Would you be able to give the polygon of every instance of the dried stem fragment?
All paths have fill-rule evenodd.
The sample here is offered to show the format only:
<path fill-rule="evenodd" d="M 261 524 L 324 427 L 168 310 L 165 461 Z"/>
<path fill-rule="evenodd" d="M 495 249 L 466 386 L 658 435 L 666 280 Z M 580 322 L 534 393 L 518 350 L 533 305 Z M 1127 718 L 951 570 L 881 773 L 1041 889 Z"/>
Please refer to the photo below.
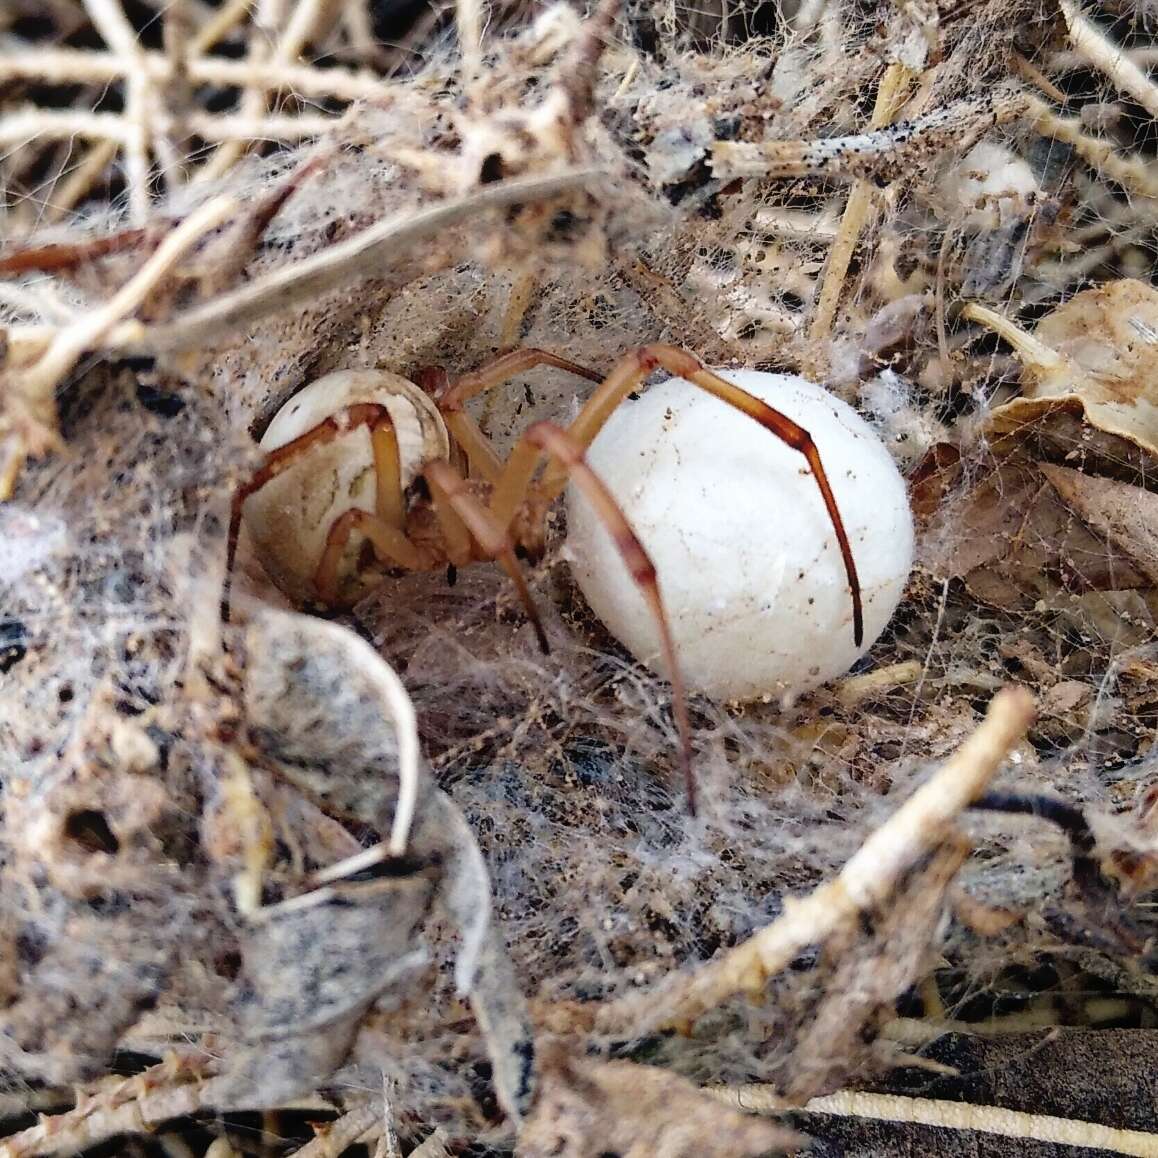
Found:
<path fill-rule="evenodd" d="M 457 199 L 446 201 L 422 210 L 402 212 L 308 258 L 278 270 L 163 325 L 152 326 L 132 343 L 143 352 L 191 348 L 225 328 L 236 328 L 308 300 L 359 277 L 383 273 L 404 252 L 418 242 L 435 237 L 443 231 L 482 210 L 543 199 L 589 184 L 600 175 L 598 170 L 589 168 L 495 184 Z"/>
<path fill-rule="evenodd" d="M 1114 1128 L 1090 1122 L 1011 1110 L 993 1106 L 846 1090 L 810 1100 L 803 1108 L 805 1112 L 939 1127 L 987 1134 L 1029 1141 L 1105 1150 L 1141 1158 L 1158 1158 L 1158 1135 L 1134 1130 Z M 754 1085 L 710 1091 L 717 1097 L 736 1108 L 758 1112 L 779 1113 L 791 1107 L 769 1087 Z"/>
<path fill-rule="evenodd" d="M 148 70 L 144 65 L 137 35 L 118 0 L 83 0 L 96 29 L 120 59 L 125 89 L 125 111 L 122 118 L 126 161 L 125 166 L 131 213 L 136 224 L 144 224 L 150 208 L 149 181 L 149 150 L 152 106 L 159 101 Z"/>
<path fill-rule="evenodd" d="M 1013 89 L 1003 89 L 988 97 L 964 101 L 895 124 L 881 123 L 875 111 L 871 131 L 856 135 L 804 141 L 775 140 L 757 144 L 741 142 L 717 142 L 713 148 L 713 173 L 722 180 L 746 177 L 780 178 L 810 176 L 891 179 L 910 166 L 917 157 L 945 150 L 965 151 L 969 144 L 989 128 L 1022 114 L 1029 98 Z M 897 87 L 907 79 L 899 73 L 888 73 L 882 81 L 877 103 L 886 110 L 893 107 L 897 99 Z"/>
<path fill-rule="evenodd" d="M 1132 97 L 1154 117 L 1158 117 L 1158 88 L 1130 58 L 1123 48 L 1108 40 L 1071 0 L 1059 0 L 1059 7 L 1066 21 L 1074 50 L 1094 67 L 1105 74 L 1118 88 Z"/>
<path fill-rule="evenodd" d="M 318 1136 L 295 1152 L 295 1158 L 336 1158 L 356 1142 L 371 1140 L 383 1130 L 383 1114 L 381 1108 L 372 1103 L 353 1110 L 331 1123 L 316 1128 Z"/>
<path fill-rule="evenodd" d="M 57 331 L 38 360 L 26 369 L 13 369 L 7 382 L 0 428 L 9 443 L 8 457 L 0 474 L 0 502 L 10 497 L 19 469 L 28 455 L 40 455 L 57 443 L 54 391 L 82 356 L 137 309 L 202 237 L 238 212 L 238 203 L 232 198 L 222 196 L 202 206 L 171 232 L 133 278 L 104 305 Z"/>
<path fill-rule="evenodd" d="M 101 1082 L 90 1095 L 79 1094 L 76 1108 L 63 1114 L 42 1118 L 36 1125 L 12 1136 L 0 1143 L 0 1158 L 63 1158 L 116 1135 L 146 1132 L 161 1122 L 195 1113 L 207 1107 L 203 1097 L 208 1087 L 200 1078 L 197 1067 L 173 1057 L 133 1078 Z"/>
<path fill-rule="evenodd" d="M 861 233 L 865 226 L 872 205 L 873 186 L 861 176 L 855 182 L 849 196 L 837 235 L 831 248 L 820 292 L 809 330 L 811 338 L 821 338 L 830 333 L 849 266 Z M 894 118 L 912 77 L 905 65 L 894 62 L 888 68 L 879 87 L 872 120 L 872 129 L 881 129 Z"/>

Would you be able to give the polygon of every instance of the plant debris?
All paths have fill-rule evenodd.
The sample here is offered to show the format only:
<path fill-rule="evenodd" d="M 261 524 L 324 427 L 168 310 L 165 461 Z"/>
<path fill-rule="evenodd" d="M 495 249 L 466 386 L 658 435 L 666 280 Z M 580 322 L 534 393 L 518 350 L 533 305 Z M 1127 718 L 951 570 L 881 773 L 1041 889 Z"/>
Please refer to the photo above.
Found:
<path fill-rule="evenodd" d="M 120 0 L 12 0 L 0 21 L 0 687 L 0 977 L 1 1155 L 297 1153 L 301 1155 L 746 1155 L 825 1146 L 848 1153 L 1158 1152 L 1154 1091 L 1158 559 L 1155 541 L 1155 229 L 1153 28 L 1140 5 L 782 3 L 695 12 L 664 3 L 429 8 L 311 0 L 123 5 Z M 341 615 L 285 604 L 243 534 L 227 575 L 233 503 L 262 461 L 255 440 L 298 389 L 334 370 L 382 368 L 420 384 L 474 369 L 513 345 L 540 346 L 602 375 L 630 351 L 658 341 L 685 347 L 709 363 L 804 374 L 859 408 L 896 455 L 919 522 L 917 565 L 890 628 L 850 674 L 805 696 L 737 706 L 693 698 L 688 713 L 700 808 L 685 810 L 670 688 L 607 635 L 572 581 L 562 505 L 528 574 L 551 654 L 545 656 L 504 575 L 488 564 L 423 574 L 393 573 Z M 570 421 L 591 386 L 541 368 L 467 404 L 501 459 L 535 420 Z"/>

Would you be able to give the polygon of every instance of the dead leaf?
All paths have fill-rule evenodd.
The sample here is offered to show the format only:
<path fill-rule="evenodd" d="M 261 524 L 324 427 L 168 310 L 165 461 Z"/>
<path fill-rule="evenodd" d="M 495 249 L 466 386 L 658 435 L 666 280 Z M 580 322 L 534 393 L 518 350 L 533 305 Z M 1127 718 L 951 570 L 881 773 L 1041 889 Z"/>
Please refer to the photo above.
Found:
<path fill-rule="evenodd" d="M 1079 595 L 1057 593 L 1043 603 L 1042 610 L 1057 616 L 1058 626 L 1067 626 L 1087 638 L 1108 641 L 1112 654 L 1119 655 L 1152 643 L 1158 630 L 1158 590 L 1089 591 Z"/>
<path fill-rule="evenodd" d="M 534 1043 L 518 980 L 493 915 L 488 871 L 471 829 L 457 806 L 437 788 L 421 761 L 414 770 L 413 799 L 408 803 L 404 760 L 406 731 L 415 725 L 397 698 L 406 696 L 389 666 L 354 632 L 310 617 L 268 609 L 256 614 L 245 633 L 244 676 L 248 740 L 268 771 L 332 815 L 353 818 L 383 835 L 397 828 L 397 813 L 408 810 L 405 851 L 347 871 L 324 865 L 323 876 L 298 881 L 285 899 L 246 915 L 240 931 L 243 982 L 235 1005 L 247 1047 L 233 1068 L 214 1083 L 214 1104 L 247 1107 L 272 1104 L 308 1089 L 341 1062 L 352 1044 L 362 1016 L 375 1001 L 396 997 L 429 958 L 423 936 L 430 917 L 440 908 L 461 937 L 454 972 L 460 995 L 469 997 L 492 1063 L 492 1078 L 499 1103 L 518 1122 L 534 1095 Z M 359 872 L 385 865 L 380 879 L 360 879 Z"/>
<path fill-rule="evenodd" d="M 1042 473 L 1068 506 L 1095 532 L 1102 535 L 1143 573 L 1152 585 L 1158 586 L 1158 495 L 1139 487 L 1049 464 L 1040 464 Z"/>
<path fill-rule="evenodd" d="M 922 538 L 919 559 L 922 565 L 939 577 L 963 578 L 975 596 L 991 605 L 1010 610 L 1028 610 L 1065 592 L 1132 590 L 1151 586 L 1150 576 L 1121 557 L 1070 508 L 1043 474 L 1043 465 L 1017 453 L 1008 457 L 972 488 L 948 500 L 930 522 Z"/>
<path fill-rule="evenodd" d="M 934 445 L 908 475 L 910 503 L 915 516 L 920 520 L 931 518 L 951 492 L 960 482 L 962 467 L 960 450 L 954 445 L 942 442 Z"/>
<path fill-rule="evenodd" d="M 1075 680 L 1063 680 L 1049 689 L 1041 699 L 1040 712 L 1041 716 L 1063 717 L 1088 706 L 1093 697 L 1094 690 L 1089 684 Z"/>
<path fill-rule="evenodd" d="M 1158 454 L 1158 380 L 1152 371 L 1158 351 L 1158 291 L 1139 280 L 1122 279 L 1081 292 L 1040 321 L 1032 336 L 1019 331 L 1003 318 L 982 307 L 969 305 L 965 315 L 989 325 L 1016 347 L 1023 363 L 1023 396 L 992 410 L 988 426 L 992 433 L 1012 433 L 1057 409 L 1079 411 L 1092 427 L 1124 439 L 1151 455 Z"/>

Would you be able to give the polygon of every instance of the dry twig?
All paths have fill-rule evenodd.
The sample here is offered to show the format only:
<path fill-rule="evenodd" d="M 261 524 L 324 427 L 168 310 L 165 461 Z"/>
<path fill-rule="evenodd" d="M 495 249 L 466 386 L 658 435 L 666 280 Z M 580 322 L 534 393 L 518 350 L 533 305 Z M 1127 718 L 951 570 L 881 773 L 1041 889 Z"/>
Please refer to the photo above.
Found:
<path fill-rule="evenodd" d="M 848 1090 L 812 1099 L 803 1107 L 804 1112 L 938 1127 L 1017 1139 L 1022 1142 L 1037 1142 L 1104 1150 L 1140 1158 L 1158 1158 L 1158 1135 L 1134 1130 L 1109 1127 L 1090 1122 L 1011 1110 L 993 1106 Z M 793 1108 L 769 1086 L 752 1085 L 729 1089 L 712 1089 L 710 1093 L 736 1108 L 763 1113 L 779 1113 Z"/>
<path fill-rule="evenodd" d="M 86 351 L 93 348 L 139 307 L 196 243 L 239 211 L 235 200 L 222 196 L 199 208 L 167 236 L 134 277 L 103 306 L 55 331 L 39 358 L 28 368 L 10 368 L 5 391 L 0 429 L 5 431 L 9 444 L 6 461 L 0 474 L 0 501 L 8 498 L 26 456 L 45 453 L 57 443 L 54 391 Z"/>
<path fill-rule="evenodd" d="M 1158 88 L 1122 48 L 1108 40 L 1071 0 L 1059 0 L 1059 7 L 1066 21 L 1075 51 L 1093 66 L 1105 74 L 1117 87 L 1131 96 L 1154 117 L 1158 117 Z"/>

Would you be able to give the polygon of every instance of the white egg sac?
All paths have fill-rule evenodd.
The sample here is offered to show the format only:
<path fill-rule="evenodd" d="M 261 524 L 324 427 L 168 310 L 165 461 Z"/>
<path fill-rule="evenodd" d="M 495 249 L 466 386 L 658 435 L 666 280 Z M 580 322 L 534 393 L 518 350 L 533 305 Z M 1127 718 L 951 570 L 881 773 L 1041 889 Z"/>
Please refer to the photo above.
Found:
<path fill-rule="evenodd" d="M 655 565 L 680 664 L 688 686 L 719 700 L 750 700 L 806 691 L 846 671 L 880 636 L 900 600 L 912 564 L 914 532 L 905 483 L 885 446 L 855 411 L 820 386 L 796 376 L 744 370 L 719 373 L 803 426 L 815 440 L 850 541 L 864 600 L 865 632 L 862 647 L 854 644 L 852 597 L 835 532 L 806 460 L 753 419 L 680 378 L 659 383 L 617 408 L 589 450 L 589 462 L 615 495 Z M 573 484 L 567 494 L 569 555 L 579 588 L 610 632 L 640 660 L 662 672 L 658 629 L 603 524 Z"/>

